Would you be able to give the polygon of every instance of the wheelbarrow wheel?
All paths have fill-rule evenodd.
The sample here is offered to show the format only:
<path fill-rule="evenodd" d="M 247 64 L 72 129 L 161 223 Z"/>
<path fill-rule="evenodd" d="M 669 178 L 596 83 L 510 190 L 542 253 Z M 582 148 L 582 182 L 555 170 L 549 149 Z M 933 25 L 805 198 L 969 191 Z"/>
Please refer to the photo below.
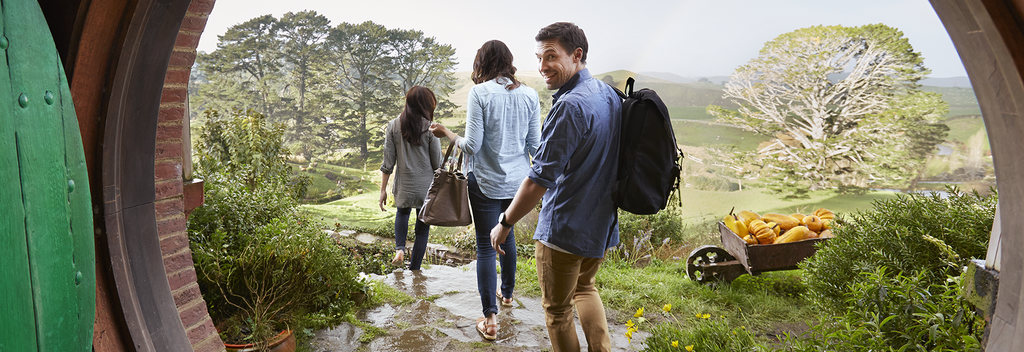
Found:
<path fill-rule="evenodd" d="M 706 266 L 713 264 L 736 260 L 726 250 L 716 246 L 706 245 L 693 250 L 690 254 L 687 263 L 687 275 L 692 280 L 702 284 L 723 280 L 724 278 L 716 272 L 705 271 Z"/>

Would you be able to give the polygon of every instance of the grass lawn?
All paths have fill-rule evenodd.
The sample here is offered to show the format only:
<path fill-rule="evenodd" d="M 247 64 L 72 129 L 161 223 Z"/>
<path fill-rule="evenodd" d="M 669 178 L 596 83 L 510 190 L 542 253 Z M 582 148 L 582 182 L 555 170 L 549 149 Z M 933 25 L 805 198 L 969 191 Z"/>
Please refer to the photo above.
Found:
<path fill-rule="evenodd" d="M 706 327 L 710 324 L 722 327 L 718 333 L 728 336 L 733 328 L 761 337 L 761 343 L 771 343 L 773 335 L 782 331 L 803 331 L 805 323 L 814 321 L 818 318 L 809 301 L 802 296 L 805 289 L 799 270 L 769 272 L 755 277 L 745 275 L 732 282 L 715 285 L 702 285 L 690 280 L 686 274 L 686 263 L 682 260 L 656 261 L 651 265 L 638 268 L 621 261 L 605 261 L 597 275 L 596 283 L 605 307 L 619 312 L 618 316 L 608 315 L 615 324 L 637 323 L 640 331 L 655 333 L 646 341 L 648 345 L 684 339 L 681 332 Z M 537 282 L 535 259 L 520 257 L 517 267 L 516 291 L 523 295 L 539 297 L 540 291 Z M 642 321 L 633 315 L 640 308 L 644 310 Z M 680 341 L 681 346 L 695 344 L 691 342 Z"/>
<path fill-rule="evenodd" d="M 987 136 L 983 119 L 980 117 L 969 117 L 949 119 L 944 122 L 950 129 L 948 133 L 947 139 L 965 144 L 967 144 L 968 140 L 980 132 L 985 135 L 984 142 L 982 146 L 984 151 L 990 151 L 990 146 L 989 141 Z"/>
<path fill-rule="evenodd" d="M 393 208 L 388 211 L 381 211 L 378 205 L 378 194 L 374 192 L 368 192 L 320 205 L 312 204 L 301 205 L 301 209 L 321 218 L 328 224 L 339 223 L 349 226 L 356 227 L 373 228 L 394 221 L 395 212 Z"/>
<path fill-rule="evenodd" d="M 712 145 L 735 145 L 741 150 L 755 150 L 760 143 L 769 139 L 765 137 L 733 127 L 694 122 L 689 122 L 685 120 L 673 120 L 673 129 L 676 135 L 677 142 L 682 145 L 698 147 Z"/>
<path fill-rule="evenodd" d="M 717 118 L 706 113 L 706 107 L 678 106 L 669 106 L 668 109 L 669 115 L 672 120 L 694 120 L 713 121 Z"/>
<path fill-rule="evenodd" d="M 683 200 L 681 210 L 683 221 L 692 224 L 721 220 L 734 206 L 736 211 L 749 210 L 760 214 L 771 213 L 789 214 L 799 212 L 805 214 L 822 207 L 830 209 L 839 214 L 871 209 L 873 200 L 895 197 L 895 193 L 887 191 L 877 191 L 869 192 L 863 195 L 838 195 L 834 192 L 828 191 L 811 192 L 809 199 L 784 199 L 763 189 L 746 189 L 735 192 L 724 192 L 704 191 L 685 188 L 680 190 L 680 194 Z"/>

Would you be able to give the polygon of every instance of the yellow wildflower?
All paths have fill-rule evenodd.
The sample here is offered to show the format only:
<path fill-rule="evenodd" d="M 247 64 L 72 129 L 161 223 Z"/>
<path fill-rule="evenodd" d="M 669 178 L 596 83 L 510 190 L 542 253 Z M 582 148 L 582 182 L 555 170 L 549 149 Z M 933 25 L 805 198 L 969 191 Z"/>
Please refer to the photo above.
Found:
<path fill-rule="evenodd" d="M 671 346 L 675 348 L 678 348 L 679 346 L 679 342 L 676 340 L 675 340 L 671 342 Z"/>
<path fill-rule="evenodd" d="M 710 318 L 710 314 L 706 313 L 704 314 L 703 314 L 702 318 L 704 319 L 708 319 Z"/>
<path fill-rule="evenodd" d="M 631 329 L 627 331 L 625 334 L 625 338 L 626 337 L 628 342 L 632 342 L 631 341 L 633 330 Z"/>
<path fill-rule="evenodd" d="M 685 347 L 686 351 L 691 352 L 694 350 L 694 346 L 692 345 L 688 345 L 686 346 Z"/>
<path fill-rule="evenodd" d="M 700 318 L 703 316 L 699 313 L 697 313 L 694 315 L 698 318 Z"/>
<path fill-rule="evenodd" d="M 638 318 L 643 316 L 644 312 L 644 308 L 642 307 L 640 307 L 633 316 Z"/>
<path fill-rule="evenodd" d="M 665 304 L 663 307 L 663 311 L 666 312 L 670 312 L 672 307 L 672 305 L 670 304 Z"/>
<path fill-rule="evenodd" d="M 625 325 L 630 328 L 631 328 L 635 325 L 632 320 L 628 320 Z"/>

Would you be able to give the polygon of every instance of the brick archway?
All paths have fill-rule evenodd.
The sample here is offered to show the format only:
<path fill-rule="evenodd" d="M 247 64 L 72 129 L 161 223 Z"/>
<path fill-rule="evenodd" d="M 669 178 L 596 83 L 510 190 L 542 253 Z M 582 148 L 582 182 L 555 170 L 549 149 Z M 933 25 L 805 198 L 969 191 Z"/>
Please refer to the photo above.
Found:
<path fill-rule="evenodd" d="M 202 184 L 183 180 L 187 85 L 198 41 L 216 0 L 60 0 L 40 2 L 68 74 L 83 139 L 95 212 L 97 261 L 97 312 L 93 345 L 96 351 L 163 351 L 174 350 L 223 351 L 224 347 L 207 312 L 206 305 L 198 288 L 185 228 L 187 212 L 201 202 Z"/>

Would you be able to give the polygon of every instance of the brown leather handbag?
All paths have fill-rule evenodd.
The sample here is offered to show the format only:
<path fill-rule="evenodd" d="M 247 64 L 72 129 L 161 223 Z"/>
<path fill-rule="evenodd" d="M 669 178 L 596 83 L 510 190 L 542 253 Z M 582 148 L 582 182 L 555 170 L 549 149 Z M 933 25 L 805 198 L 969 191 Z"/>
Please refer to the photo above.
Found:
<path fill-rule="evenodd" d="M 451 158 L 455 145 L 454 140 L 447 149 L 441 167 L 435 170 L 433 179 L 421 209 L 418 213 L 418 219 L 427 225 L 446 226 L 466 226 L 472 223 L 472 217 L 469 206 L 468 179 L 462 172 L 463 153 L 459 151 L 457 161 Z"/>

